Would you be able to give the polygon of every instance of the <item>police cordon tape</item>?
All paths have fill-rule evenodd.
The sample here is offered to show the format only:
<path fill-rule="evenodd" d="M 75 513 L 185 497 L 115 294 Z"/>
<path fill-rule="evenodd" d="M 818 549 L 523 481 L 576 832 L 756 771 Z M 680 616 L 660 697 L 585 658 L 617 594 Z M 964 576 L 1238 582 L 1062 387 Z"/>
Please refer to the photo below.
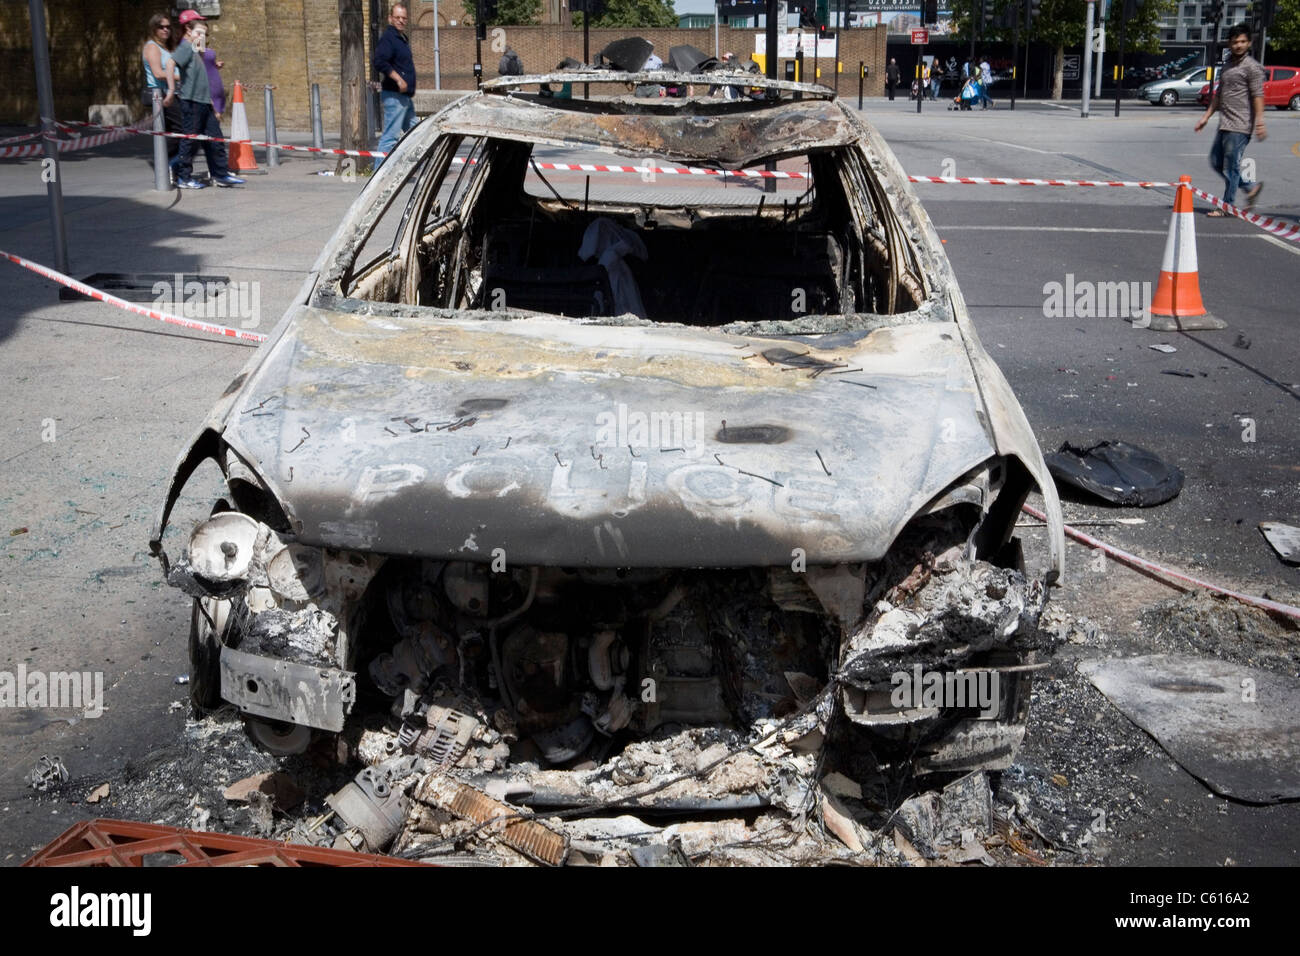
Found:
<path fill-rule="evenodd" d="M 266 342 L 267 335 L 228 327 L 162 312 L 133 303 L 94 288 L 55 270 L 13 254 L 0 250 L 0 257 L 96 300 L 115 306 L 142 316 L 189 329 L 255 343 Z"/>
<path fill-rule="evenodd" d="M 216 137 L 200 134 L 190 134 L 158 131 L 138 127 L 117 127 L 77 121 L 56 124 L 62 128 L 77 127 L 90 127 L 100 129 L 118 131 L 128 131 L 132 133 L 170 138 L 227 143 L 246 143 L 251 146 L 255 146 L 301 152 L 307 152 L 373 158 L 383 158 L 387 156 L 385 152 L 361 150 L 352 150 L 298 146 L 276 143 Z"/>
<path fill-rule="evenodd" d="M 909 182 L 925 183 L 980 185 L 1012 185 L 1102 187 L 1171 188 L 1177 187 L 1178 183 L 1147 181 L 1098 181 L 1047 179 L 935 176 L 914 176 L 908 175 Z"/>
<path fill-rule="evenodd" d="M 75 139 L 59 139 L 52 137 L 56 145 L 57 152 L 64 153 L 103 145 L 124 139 L 130 135 L 148 131 L 135 127 L 115 127 L 104 133 L 88 136 L 77 135 Z M 42 155 L 44 151 L 43 143 L 38 142 L 20 146 L 0 146 L 0 158 L 21 158 Z M 44 134 L 38 132 L 18 139 L 42 138 Z M 66 128 L 66 124 L 59 123 L 60 128 Z"/>
<path fill-rule="evenodd" d="M 1273 218 L 1241 210 L 1218 197 L 1192 186 L 1193 194 L 1211 203 L 1225 212 L 1242 219 L 1280 238 L 1292 241 L 1300 241 L 1300 223 L 1285 223 Z"/>

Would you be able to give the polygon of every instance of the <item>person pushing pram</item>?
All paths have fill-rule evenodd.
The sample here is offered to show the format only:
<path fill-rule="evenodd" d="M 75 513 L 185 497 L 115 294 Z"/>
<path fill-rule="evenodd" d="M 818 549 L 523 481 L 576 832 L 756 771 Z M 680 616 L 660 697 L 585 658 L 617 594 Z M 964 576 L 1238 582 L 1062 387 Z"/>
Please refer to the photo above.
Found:
<path fill-rule="evenodd" d="M 974 103 L 981 100 L 984 96 L 984 89 L 982 84 L 975 74 L 965 78 L 961 89 L 949 109 L 971 110 Z"/>

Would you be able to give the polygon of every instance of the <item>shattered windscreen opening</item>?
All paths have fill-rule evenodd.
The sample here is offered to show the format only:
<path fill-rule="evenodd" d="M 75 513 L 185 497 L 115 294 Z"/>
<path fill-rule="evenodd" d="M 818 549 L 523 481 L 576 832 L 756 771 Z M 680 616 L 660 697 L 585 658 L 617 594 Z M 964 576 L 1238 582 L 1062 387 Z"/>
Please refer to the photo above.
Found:
<path fill-rule="evenodd" d="M 395 244 L 389 264 L 401 273 L 351 293 L 358 298 L 439 309 L 626 319 L 709 327 L 772 323 L 786 325 L 817 316 L 891 316 L 916 311 L 926 298 L 904 230 L 858 148 L 831 147 L 741 169 L 725 169 L 716 164 L 675 162 L 653 155 L 635 158 L 573 146 L 562 148 L 503 139 L 443 137 L 439 143 L 455 143 L 456 156 L 439 185 L 413 198 L 417 208 L 407 218 L 419 235 Z"/>

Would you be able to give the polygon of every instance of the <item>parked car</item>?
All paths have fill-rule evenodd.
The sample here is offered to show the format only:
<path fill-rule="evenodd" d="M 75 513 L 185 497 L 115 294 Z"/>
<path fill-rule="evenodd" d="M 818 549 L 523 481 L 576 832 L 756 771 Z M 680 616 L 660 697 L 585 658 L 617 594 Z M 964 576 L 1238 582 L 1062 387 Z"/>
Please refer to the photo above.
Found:
<path fill-rule="evenodd" d="M 1150 82 L 1141 86 L 1138 91 L 1138 97 L 1146 100 L 1153 105 L 1168 106 L 1193 102 L 1199 90 L 1207 81 L 1208 66 L 1197 66 L 1184 71 L 1174 77 Z"/>
<path fill-rule="evenodd" d="M 1263 89 L 1265 106 L 1300 111 L 1300 68 L 1285 66 L 1264 66 L 1266 77 Z M 1210 96 L 1210 84 L 1202 85 L 1198 95 L 1198 104 L 1204 107 L 1209 106 Z"/>
<path fill-rule="evenodd" d="M 755 728 L 824 699 L 811 717 L 897 748 L 918 772 L 1008 767 L 1024 732 L 1039 610 L 1061 567 L 1065 539 L 1057 494 L 1020 404 L 980 342 L 937 233 L 884 138 L 826 88 L 749 75 L 580 71 L 492 80 L 410 131 L 356 199 L 285 314 L 181 454 L 150 539 L 170 582 L 193 598 L 190 688 L 197 709 L 234 704 L 258 742 L 277 754 L 303 751 L 315 733 L 339 733 L 357 707 L 401 721 L 403 746 L 449 755 L 473 714 L 526 743 L 542 765 L 615 756 L 626 740 L 685 727 Z M 768 100 L 558 99 L 537 94 L 543 84 L 727 84 L 761 88 Z M 163 546 L 174 505 L 202 462 L 219 467 L 227 489 L 174 562 Z M 898 677 L 1001 675 L 989 706 L 893 698 Z M 1043 569 L 1026 574 L 1014 529 L 1025 496 L 1037 489 L 1048 517 Z M 572 166 L 613 153 L 640 173 L 606 185 Z M 756 189 L 779 160 L 781 194 Z"/>

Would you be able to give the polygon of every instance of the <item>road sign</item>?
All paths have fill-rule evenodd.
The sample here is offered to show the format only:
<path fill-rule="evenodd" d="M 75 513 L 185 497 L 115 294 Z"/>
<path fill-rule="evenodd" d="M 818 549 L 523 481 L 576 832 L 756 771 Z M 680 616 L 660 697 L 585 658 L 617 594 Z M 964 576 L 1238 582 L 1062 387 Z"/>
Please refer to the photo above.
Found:
<path fill-rule="evenodd" d="M 928 37 L 929 31 L 925 29 L 913 29 L 910 31 L 911 45 L 924 45 L 928 43 Z"/>

